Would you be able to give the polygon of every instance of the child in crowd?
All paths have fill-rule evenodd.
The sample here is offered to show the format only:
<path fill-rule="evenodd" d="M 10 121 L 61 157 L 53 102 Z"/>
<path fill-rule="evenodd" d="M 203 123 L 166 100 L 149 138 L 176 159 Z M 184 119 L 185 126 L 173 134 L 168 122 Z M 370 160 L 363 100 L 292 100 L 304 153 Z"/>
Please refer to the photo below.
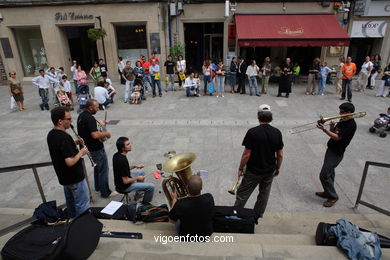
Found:
<path fill-rule="evenodd" d="M 58 90 L 57 93 L 57 98 L 60 104 L 60 105 L 65 106 L 71 106 L 70 100 L 69 100 L 68 96 L 67 96 L 65 91 L 62 90 Z"/>
<path fill-rule="evenodd" d="M 200 80 L 199 75 L 200 74 L 196 73 L 194 74 L 194 78 L 196 82 L 195 94 L 199 97 L 200 95 Z"/>
<path fill-rule="evenodd" d="M 74 106 L 74 105 L 71 89 L 71 85 L 66 75 L 63 75 L 62 78 L 61 85 L 63 86 L 63 90 L 64 90 L 68 98 L 70 99 L 72 107 Z"/>
<path fill-rule="evenodd" d="M 324 93 L 326 85 L 326 84 L 328 73 L 332 71 L 327 65 L 327 62 L 322 62 L 320 69 L 321 77 L 319 89 L 319 95 L 323 96 L 325 95 Z"/>
<path fill-rule="evenodd" d="M 131 95 L 132 101 L 131 99 L 131 104 L 138 104 L 141 97 L 141 93 L 140 92 L 142 87 L 138 85 L 135 85 L 134 88 L 133 93 Z"/>

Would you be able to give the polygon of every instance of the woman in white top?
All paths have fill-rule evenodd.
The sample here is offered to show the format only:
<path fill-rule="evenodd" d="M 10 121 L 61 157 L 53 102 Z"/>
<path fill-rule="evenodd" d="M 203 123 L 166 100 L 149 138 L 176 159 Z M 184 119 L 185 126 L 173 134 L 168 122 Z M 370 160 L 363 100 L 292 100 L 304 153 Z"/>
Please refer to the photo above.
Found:
<path fill-rule="evenodd" d="M 124 62 L 122 57 L 118 57 L 118 72 L 120 79 L 121 84 L 124 85 L 125 85 L 126 81 L 125 80 L 122 76 L 122 73 L 125 66 L 125 62 Z"/>
<path fill-rule="evenodd" d="M 182 55 L 180 55 L 178 56 L 177 65 L 178 79 L 179 83 L 179 87 L 183 86 L 182 85 L 182 81 L 180 77 L 180 74 L 184 74 L 185 76 L 186 70 L 186 61 L 184 60 Z"/>
<path fill-rule="evenodd" d="M 254 95 L 253 94 L 253 89 L 255 89 L 255 92 L 256 96 L 260 96 L 259 89 L 257 85 L 257 77 L 260 69 L 259 68 L 256 64 L 256 60 L 252 60 L 251 64 L 247 67 L 246 74 L 250 80 L 249 79 L 250 86 L 249 91 L 250 89 L 250 96 Z"/>
<path fill-rule="evenodd" d="M 368 56 L 366 56 L 365 61 L 361 67 L 361 70 L 358 77 L 358 88 L 357 90 L 361 92 L 364 92 L 364 90 L 367 84 L 369 76 L 373 67 L 373 63 L 370 61 L 370 57 Z"/>
<path fill-rule="evenodd" d="M 341 94 L 342 90 L 342 75 L 343 77 L 341 70 L 345 62 L 345 58 L 344 56 L 340 56 L 339 59 L 340 64 L 339 65 L 337 68 L 337 75 L 335 81 L 336 94 Z"/>

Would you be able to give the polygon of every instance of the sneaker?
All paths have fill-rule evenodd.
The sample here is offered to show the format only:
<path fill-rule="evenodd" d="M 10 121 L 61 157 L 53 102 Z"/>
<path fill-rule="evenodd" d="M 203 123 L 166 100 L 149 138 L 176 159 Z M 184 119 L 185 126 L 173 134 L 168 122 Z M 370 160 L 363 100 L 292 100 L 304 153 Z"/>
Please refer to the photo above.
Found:
<path fill-rule="evenodd" d="M 44 109 L 43 105 L 41 103 L 40 106 L 41 111 L 45 110 Z"/>
<path fill-rule="evenodd" d="M 219 96 L 220 95 L 215 96 L 218 98 Z"/>
<path fill-rule="evenodd" d="M 309 92 L 305 92 L 305 95 L 309 95 Z"/>
<path fill-rule="evenodd" d="M 222 97 L 225 97 L 223 94 Z"/>
<path fill-rule="evenodd" d="M 325 94 L 323 93 L 320 94 L 321 96 L 325 96 Z"/>
<path fill-rule="evenodd" d="M 111 198 L 117 196 L 119 193 L 115 191 L 112 191 L 108 197 Z"/>

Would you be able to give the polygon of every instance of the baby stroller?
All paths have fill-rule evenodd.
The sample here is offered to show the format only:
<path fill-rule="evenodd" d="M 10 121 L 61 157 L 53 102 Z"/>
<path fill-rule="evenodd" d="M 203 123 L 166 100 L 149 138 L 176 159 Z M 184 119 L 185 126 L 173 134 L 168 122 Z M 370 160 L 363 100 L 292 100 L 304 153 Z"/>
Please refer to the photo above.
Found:
<path fill-rule="evenodd" d="M 87 100 L 90 99 L 89 90 L 89 86 L 87 85 L 80 85 L 79 88 L 79 93 L 78 97 L 79 109 L 78 111 L 80 112 L 85 108 Z"/>
<path fill-rule="evenodd" d="M 133 92 L 131 96 L 132 98 L 136 95 L 132 95 L 136 92 L 140 94 L 137 94 L 138 98 L 137 96 L 138 102 L 135 104 L 141 104 L 142 100 L 146 100 L 144 88 L 143 81 L 142 77 L 137 77 L 137 75 L 134 81 L 133 88 Z M 132 102 L 133 100 L 128 104 L 134 104 L 136 103 Z"/>
<path fill-rule="evenodd" d="M 56 105 L 59 106 L 66 106 L 71 107 L 72 105 L 72 104 L 69 98 L 64 89 L 61 85 L 58 84 L 55 88 L 54 91 L 56 94 Z"/>
<path fill-rule="evenodd" d="M 387 136 L 387 133 L 384 131 L 390 131 L 390 114 L 381 113 L 379 118 L 375 119 L 374 121 L 374 125 L 368 129 L 372 133 L 373 133 L 377 131 L 379 132 L 379 136 L 383 138 Z"/>

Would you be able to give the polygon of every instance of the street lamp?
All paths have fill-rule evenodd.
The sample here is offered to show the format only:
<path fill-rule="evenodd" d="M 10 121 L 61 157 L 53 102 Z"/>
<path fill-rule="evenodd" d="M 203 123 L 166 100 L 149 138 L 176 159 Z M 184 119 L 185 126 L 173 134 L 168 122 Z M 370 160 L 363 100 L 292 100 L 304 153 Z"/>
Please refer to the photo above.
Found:
<path fill-rule="evenodd" d="M 102 37 L 102 44 L 104 59 L 105 64 L 107 65 L 107 61 L 105 48 L 104 37 Z M 102 29 L 102 25 L 101 16 L 97 16 L 94 18 L 98 19 L 99 23 L 100 29 Z"/>

